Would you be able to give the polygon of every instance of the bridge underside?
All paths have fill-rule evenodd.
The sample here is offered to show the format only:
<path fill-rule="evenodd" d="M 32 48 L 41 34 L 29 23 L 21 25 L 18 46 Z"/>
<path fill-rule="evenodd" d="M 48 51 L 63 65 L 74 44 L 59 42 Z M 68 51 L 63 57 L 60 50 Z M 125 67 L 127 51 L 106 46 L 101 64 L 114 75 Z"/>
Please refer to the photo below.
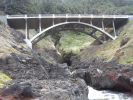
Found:
<path fill-rule="evenodd" d="M 70 25 L 72 27 L 68 27 L 64 26 L 50 30 L 50 31 L 44 34 L 35 40 L 34 39 L 34 43 L 32 43 L 32 45 L 36 44 L 38 42 L 43 39 L 45 39 L 43 38 L 49 36 L 47 35 L 51 35 L 51 36 L 55 34 L 53 33 L 57 34 L 63 31 L 67 31 L 66 34 L 68 31 L 72 31 L 78 33 L 83 33 L 88 35 L 95 39 L 100 43 L 103 44 L 104 43 L 104 39 L 99 39 L 99 34 L 97 37 L 96 34 L 97 30 L 95 29 L 88 28 L 81 26 L 79 28 L 74 26 Z"/>
<path fill-rule="evenodd" d="M 48 35 L 52 35 L 52 33 L 54 33 L 62 31 L 70 30 L 75 31 L 82 32 L 89 35 L 94 38 L 98 40 L 102 43 L 105 41 L 103 41 L 98 39 L 98 38 L 95 33 L 98 31 L 99 31 L 104 34 L 108 36 L 110 40 L 111 39 L 115 39 L 116 38 L 106 32 L 100 28 L 93 26 L 93 25 L 81 22 L 63 22 L 65 23 L 61 23 L 53 25 L 45 29 L 30 39 L 30 41 L 34 44 L 41 40 L 41 38 L 43 38 Z"/>
<path fill-rule="evenodd" d="M 93 25 L 98 27 L 101 28 L 102 28 L 102 24 L 101 22 L 103 21 L 105 27 L 110 28 L 108 27 L 112 27 L 112 20 L 113 22 L 114 18 L 105 18 L 107 19 L 99 18 L 94 18 L 96 19 L 88 18 L 80 18 L 80 22 L 88 23 L 93 24 Z M 55 24 L 62 23 L 62 22 L 66 22 L 66 18 L 53 18 L 55 19 L 51 18 L 41 18 L 41 28 L 43 29 L 47 28 L 52 25 Z M 24 18 L 20 18 L 18 19 L 8 19 L 8 25 L 12 27 L 12 28 L 19 29 L 25 29 L 25 20 Z M 37 18 L 30 18 L 32 19 L 27 19 L 27 25 L 29 29 L 38 29 L 39 25 L 39 19 Z M 116 29 L 117 28 L 125 24 L 125 21 L 126 23 L 128 19 L 126 18 L 121 18 L 117 19 L 116 17 L 115 22 Z M 79 18 L 69 18 L 68 17 L 67 22 L 74 22 L 79 21 Z M 54 23 L 53 22 L 54 19 Z"/>
<path fill-rule="evenodd" d="M 76 17 L 60 16 L 54 17 L 56 16 L 48 17 L 43 17 L 39 15 L 39 17 L 26 17 L 28 16 L 22 17 L 7 17 L 7 21 L 9 26 L 16 29 L 25 29 L 25 40 L 29 47 L 32 48 L 32 45 L 39 41 L 42 38 L 50 34 L 44 34 L 47 33 L 51 30 L 61 31 L 64 30 L 72 30 L 76 31 L 83 32 L 91 36 L 96 39 L 102 43 L 103 43 L 103 40 L 99 39 L 95 34 L 98 30 L 99 31 L 109 38 L 113 40 L 117 37 L 118 34 L 117 34 L 116 30 L 122 26 L 127 23 L 128 19 L 127 17 L 107 17 L 94 17 L 96 18 L 90 17 L 82 17 L 80 16 Z M 39 30 L 39 31 L 36 35 L 31 38 L 29 38 L 29 35 L 28 30 L 31 29 Z M 113 30 L 111 32 L 110 30 L 110 34 L 107 30 L 111 29 Z M 90 29 L 91 27 L 92 31 L 87 31 L 85 30 Z"/>

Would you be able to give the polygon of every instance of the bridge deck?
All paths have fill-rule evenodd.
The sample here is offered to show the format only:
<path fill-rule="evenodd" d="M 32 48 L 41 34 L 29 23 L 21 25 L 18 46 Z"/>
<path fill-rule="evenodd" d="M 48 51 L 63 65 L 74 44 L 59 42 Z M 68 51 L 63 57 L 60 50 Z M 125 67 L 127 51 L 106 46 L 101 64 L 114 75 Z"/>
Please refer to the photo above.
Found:
<path fill-rule="evenodd" d="M 115 25 L 117 26 L 122 24 L 126 22 L 131 16 L 127 15 L 96 15 L 80 14 L 48 14 L 42 15 L 44 14 L 41 14 L 37 15 L 7 15 L 7 21 L 9 25 L 13 28 L 18 29 L 25 29 L 25 19 L 27 19 L 28 24 L 28 28 L 31 29 L 37 29 L 39 26 L 39 22 L 41 19 L 41 28 L 46 28 L 52 25 L 53 24 L 53 20 L 54 20 L 54 24 L 61 23 L 61 22 L 65 22 L 67 19 L 68 23 L 70 20 L 71 22 L 74 21 L 78 21 L 80 19 L 81 22 L 90 23 L 92 21 L 93 24 L 98 27 L 102 27 L 101 22 L 103 20 L 106 27 L 112 27 L 112 20 L 115 20 Z"/>
<path fill-rule="evenodd" d="M 37 15 L 7 15 L 7 18 L 10 19 L 14 19 L 29 18 L 41 18 L 39 17 L 44 18 L 128 18 L 132 16 L 128 15 L 96 15 L 90 14 L 92 15 L 88 14 L 41 14 Z"/>

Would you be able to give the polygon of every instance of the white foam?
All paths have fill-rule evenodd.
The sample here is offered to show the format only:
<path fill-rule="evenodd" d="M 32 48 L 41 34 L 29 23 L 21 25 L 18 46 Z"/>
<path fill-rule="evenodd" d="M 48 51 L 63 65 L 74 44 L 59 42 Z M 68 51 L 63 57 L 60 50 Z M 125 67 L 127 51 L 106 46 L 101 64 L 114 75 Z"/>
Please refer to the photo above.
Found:
<path fill-rule="evenodd" d="M 88 99 L 91 100 L 133 100 L 133 97 L 128 95 L 128 94 L 121 93 L 117 93 L 108 91 L 100 91 L 96 90 L 93 88 L 89 86 L 88 85 L 89 94 L 88 95 Z"/>

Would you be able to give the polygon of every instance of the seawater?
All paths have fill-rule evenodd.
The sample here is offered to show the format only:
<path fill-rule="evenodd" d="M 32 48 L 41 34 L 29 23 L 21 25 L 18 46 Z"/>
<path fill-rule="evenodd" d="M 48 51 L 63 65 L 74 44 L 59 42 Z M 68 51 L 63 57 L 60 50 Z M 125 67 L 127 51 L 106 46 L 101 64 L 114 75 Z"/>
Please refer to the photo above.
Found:
<path fill-rule="evenodd" d="M 133 100 L 133 98 L 132 94 L 127 93 L 123 93 L 115 92 L 104 90 L 102 91 L 96 90 L 93 88 L 89 86 L 88 87 L 88 92 L 89 90 L 88 99 L 91 100 Z"/>

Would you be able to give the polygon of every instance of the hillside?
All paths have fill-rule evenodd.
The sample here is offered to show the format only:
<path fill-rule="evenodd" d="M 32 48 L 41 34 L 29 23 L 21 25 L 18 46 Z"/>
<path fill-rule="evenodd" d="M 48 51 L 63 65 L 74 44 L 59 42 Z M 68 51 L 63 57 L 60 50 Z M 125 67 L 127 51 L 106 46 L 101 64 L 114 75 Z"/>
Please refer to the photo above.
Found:
<path fill-rule="evenodd" d="M 1 63 L 7 63 L 2 61 L 5 60 L 12 55 L 12 53 L 18 54 L 18 55 L 25 51 L 27 49 L 27 45 L 26 47 L 24 40 L 23 42 L 24 35 L 21 33 L 13 29 L 8 26 L 1 23 L 0 26 L 0 48 L 1 46 L 0 51 L 0 55 Z"/>
<path fill-rule="evenodd" d="M 100 3 L 99 0 L 53 0 L 55 1 L 51 0 L 27 0 L 0 0 L 0 9 L 6 13 L 9 14 L 43 14 L 64 14 L 68 13 L 73 14 L 133 14 L 133 1 L 131 0 L 100 0 Z"/>

